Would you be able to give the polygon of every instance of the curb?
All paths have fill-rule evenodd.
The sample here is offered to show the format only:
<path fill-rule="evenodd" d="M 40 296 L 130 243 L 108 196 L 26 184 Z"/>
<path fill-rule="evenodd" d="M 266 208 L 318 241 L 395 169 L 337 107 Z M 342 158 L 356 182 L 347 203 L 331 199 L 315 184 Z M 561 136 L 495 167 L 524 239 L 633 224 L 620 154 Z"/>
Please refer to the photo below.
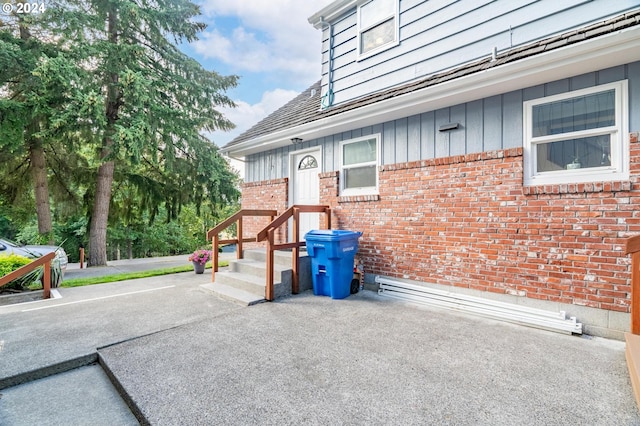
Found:
<path fill-rule="evenodd" d="M 78 368 L 90 365 L 98 362 L 98 355 L 97 351 L 92 353 L 77 357 L 58 363 L 36 369 L 4 378 L 0 378 L 0 390 L 51 376 L 69 371 Z"/>

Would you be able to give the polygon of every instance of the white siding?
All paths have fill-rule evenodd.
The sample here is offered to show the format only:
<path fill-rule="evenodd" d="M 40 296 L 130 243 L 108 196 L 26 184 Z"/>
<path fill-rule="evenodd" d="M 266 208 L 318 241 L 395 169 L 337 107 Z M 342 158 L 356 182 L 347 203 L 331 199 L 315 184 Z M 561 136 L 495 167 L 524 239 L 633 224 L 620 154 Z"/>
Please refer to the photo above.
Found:
<path fill-rule="evenodd" d="M 490 55 L 494 47 L 502 51 L 610 17 L 640 5 L 639 0 L 464 0 L 400 0 L 400 44 L 371 57 L 358 61 L 357 54 L 357 32 L 355 8 L 334 23 L 334 51 L 333 88 L 335 105 L 455 67 Z M 325 28 L 323 36 L 322 93 L 326 93 L 328 86 L 329 31 Z"/>
<path fill-rule="evenodd" d="M 389 164 L 519 147 L 523 145 L 522 135 L 523 101 L 625 79 L 629 79 L 630 130 L 640 130 L 640 62 L 628 64 L 503 94 L 408 117 L 305 142 L 299 146 L 291 146 L 249 156 L 246 163 L 246 182 L 288 177 L 289 152 L 319 145 L 323 146 L 323 171 L 338 170 L 340 162 L 339 146 L 341 141 L 372 134 L 381 134 L 381 164 Z M 444 132 L 439 131 L 440 125 L 458 122 L 458 129 Z"/>

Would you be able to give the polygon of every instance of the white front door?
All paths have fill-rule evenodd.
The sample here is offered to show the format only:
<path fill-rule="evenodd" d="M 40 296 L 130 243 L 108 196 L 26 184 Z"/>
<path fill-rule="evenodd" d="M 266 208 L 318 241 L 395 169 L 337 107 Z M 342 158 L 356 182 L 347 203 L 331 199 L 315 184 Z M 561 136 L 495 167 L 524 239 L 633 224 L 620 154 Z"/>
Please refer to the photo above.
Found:
<path fill-rule="evenodd" d="M 315 150 L 294 154 L 292 163 L 294 175 L 292 191 L 293 204 L 306 205 L 315 205 L 319 204 L 319 177 L 318 175 L 321 171 L 320 164 L 321 154 L 319 150 Z M 304 236 L 308 231 L 319 229 L 319 213 L 304 213 L 300 215 L 300 239 L 304 241 Z"/>

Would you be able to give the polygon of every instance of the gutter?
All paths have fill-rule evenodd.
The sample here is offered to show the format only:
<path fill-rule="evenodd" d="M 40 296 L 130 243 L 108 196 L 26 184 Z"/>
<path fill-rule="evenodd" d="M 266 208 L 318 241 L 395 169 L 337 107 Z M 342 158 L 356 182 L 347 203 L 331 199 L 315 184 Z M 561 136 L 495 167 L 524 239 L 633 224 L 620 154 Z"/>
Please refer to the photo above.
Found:
<path fill-rule="evenodd" d="M 313 25 L 317 29 L 321 29 L 323 25 L 323 20 L 333 21 L 357 6 L 358 2 L 362 3 L 362 0 L 342 0 L 338 1 L 334 1 L 324 8 L 310 17 L 308 18 L 308 22 Z"/>
<path fill-rule="evenodd" d="M 351 130 L 460 104 L 537 85 L 640 60 L 640 27 L 636 26 L 581 43 L 570 45 L 482 71 L 469 75 L 341 113 L 329 116 L 291 128 L 281 130 L 229 147 L 227 152 L 237 156 L 244 156 L 276 148 L 290 144 L 290 139 L 295 137 L 311 140 Z"/>
<path fill-rule="evenodd" d="M 230 151 L 224 151 L 220 150 L 221 154 L 231 159 L 242 163 L 246 163 L 246 160 L 243 158 L 245 157 L 239 157 L 233 156 L 228 152 Z"/>

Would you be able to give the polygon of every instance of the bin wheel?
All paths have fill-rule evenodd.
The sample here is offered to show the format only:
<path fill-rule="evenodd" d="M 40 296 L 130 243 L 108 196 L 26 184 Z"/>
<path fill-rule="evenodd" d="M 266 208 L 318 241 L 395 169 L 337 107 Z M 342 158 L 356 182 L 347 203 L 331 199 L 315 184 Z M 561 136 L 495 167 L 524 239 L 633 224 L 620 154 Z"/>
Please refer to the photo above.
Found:
<path fill-rule="evenodd" d="M 359 279 L 355 278 L 353 280 L 352 278 L 350 292 L 351 294 L 355 294 L 358 293 L 360 284 Z"/>

